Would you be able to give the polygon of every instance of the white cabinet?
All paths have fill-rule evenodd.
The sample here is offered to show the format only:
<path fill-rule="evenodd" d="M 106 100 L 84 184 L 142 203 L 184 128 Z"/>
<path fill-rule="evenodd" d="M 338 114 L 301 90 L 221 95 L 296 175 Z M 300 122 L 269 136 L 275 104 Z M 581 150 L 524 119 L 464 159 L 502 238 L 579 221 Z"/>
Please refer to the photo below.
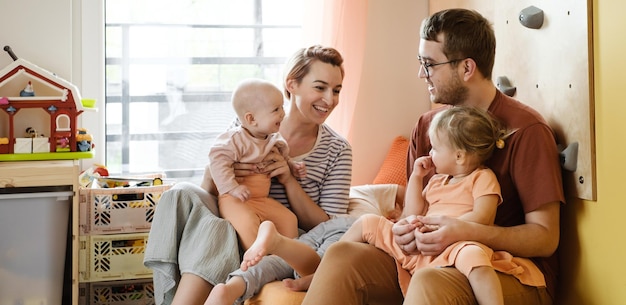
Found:
<path fill-rule="evenodd" d="M 70 225 L 71 231 L 71 238 L 66 248 L 71 254 L 71 260 L 70 264 L 65 266 L 67 274 L 71 274 L 71 282 L 65 281 L 70 286 L 63 290 L 71 291 L 71 305 L 78 305 L 78 206 L 78 185 L 79 165 L 77 160 L 49 160 L 41 161 L 0 162 L 0 188 L 2 188 L 2 193 L 7 194 L 13 193 L 11 188 L 20 188 L 20 194 L 15 197 L 22 201 L 11 201 L 18 204 L 23 201 L 25 197 L 29 197 L 22 191 L 26 188 L 33 188 L 32 200 L 42 202 L 37 197 L 42 197 L 34 192 L 48 187 L 61 186 L 65 186 L 67 191 L 63 192 L 67 198 L 68 194 L 70 205 L 68 218 L 71 219 Z M 20 231 L 12 233 L 19 239 Z M 43 253 L 50 249 L 38 249 Z M 23 219 L 24 223 L 32 219 Z M 52 215 L 55 213 L 48 213 Z"/>

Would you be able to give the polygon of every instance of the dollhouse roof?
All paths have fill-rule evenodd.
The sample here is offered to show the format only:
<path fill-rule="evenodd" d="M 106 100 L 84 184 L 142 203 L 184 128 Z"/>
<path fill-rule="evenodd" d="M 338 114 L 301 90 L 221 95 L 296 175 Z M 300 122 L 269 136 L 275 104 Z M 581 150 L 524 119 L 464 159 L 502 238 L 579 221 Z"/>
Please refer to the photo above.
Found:
<path fill-rule="evenodd" d="M 73 104 L 79 112 L 84 110 L 81 100 L 80 92 L 76 86 L 69 82 L 59 77 L 55 74 L 21 58 L 19 58 L 0 70 L 0 97 L 5 97 L 12 102 L 18 102 L 22 100 L 36 101 L 37 100 L 57 100 L 61 103 L 69 102 Z M 35 95 L 31 97 L 21 97 L 19 93 L 23 90 L 28 82 L 31 82 Z"/>

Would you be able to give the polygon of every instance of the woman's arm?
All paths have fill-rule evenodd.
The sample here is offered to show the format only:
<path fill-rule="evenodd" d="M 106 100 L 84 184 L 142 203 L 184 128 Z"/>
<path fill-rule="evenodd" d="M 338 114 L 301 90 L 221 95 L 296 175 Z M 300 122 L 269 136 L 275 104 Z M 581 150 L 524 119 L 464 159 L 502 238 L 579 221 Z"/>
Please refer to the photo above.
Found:
<path fill-rule="evenodd" d="M 352 169 L 352 151 L 350 146 L 345 140 L 334 136 L 326 130 L 322 130 L 323 134 L 317 146 L 310 152 L 305 160 L 307 168 L 307 177 L 300 181 L 294 178 L 286 165 L 285 159 L 278 155 L 274 155 L 274 164 L 270 174 L 274 177 L 284 186 L 286 195 L 292 210 L 298 216 L 300 227 L 307 230 L 328 219 L 330 215 L 347 213 Z"/>
<path fill-rule="evenodd" d="M 297 180 L 289 173 L 290 178 L 281 182 L 284 186 L 289 200 L 292 211 L 297 215 L 298 219 L 299 225 L 303 230 L 308 231 L 319 224 L 329 219 L 329 215 L 306 194 Z"/>
<path fill-rule="evenodd" d="M 288 161 L 277 151 L 272 151 L 265 160 L 270 160 L 273 162 L 264 167 L 264 171 L 268 172 L 271 177 L 276 177 L 281 184 L 283 185 L 292 210 L 297 216 L 300 227 L 307 231 L 311 229 L 320 223 L 329 219 L 328 215 L 321 207 L 316 204 L 302 188 L 299 181 L 293 176 L 288 165 Z"/>

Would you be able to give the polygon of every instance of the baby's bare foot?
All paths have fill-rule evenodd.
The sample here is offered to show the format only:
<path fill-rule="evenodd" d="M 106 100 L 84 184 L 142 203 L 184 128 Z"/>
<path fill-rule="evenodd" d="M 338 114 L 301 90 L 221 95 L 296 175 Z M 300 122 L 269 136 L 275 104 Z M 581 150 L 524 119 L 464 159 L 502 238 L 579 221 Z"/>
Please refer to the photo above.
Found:
<path fill-rule="evenodd" d="M 250 267 L 256 265 L 264 256 L 272 253 L 276 246 L 280 238 L 280 236 L 276 229 L 275 225 L 270 221 L 265 221 L 260 224 L 257 238 L 250 248 L 244 253 L 242 262 L 240 267 L 244 272 Z"/>

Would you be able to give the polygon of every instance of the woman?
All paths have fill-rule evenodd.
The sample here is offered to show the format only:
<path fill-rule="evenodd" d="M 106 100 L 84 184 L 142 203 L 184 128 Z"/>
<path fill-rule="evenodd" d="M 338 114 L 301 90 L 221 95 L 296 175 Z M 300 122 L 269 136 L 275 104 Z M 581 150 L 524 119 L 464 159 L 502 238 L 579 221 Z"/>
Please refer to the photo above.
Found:
<path fill-rule="evenodd" d="M 346 213 L 351 179 L 352 151 L 348 142 L 323 123 L 337 105 L 344 75 L 342 56 L 334 49 L 316 45 L 297 51 L 286 64 L 286 73 L 284 81 L 284 93 L 289 102 L 287 113 L 278 130 L 289 145 L 291 159 L 305 163 L 307 170 L 306 178 L 297 179 L 292 175 L 285 159 L 277 152 L 269 154 L 262 164 L 237 164 L 236 171 L 238 176 L 261 172 L 273 177 L 270 196 L 289 207 L 297 216 L 300 228 L 307 231 L 333 215 Z M 154 271 L 155 297 L 156 304 L 202 304 L 215 284 L 225 281 L 227 274 L 239 267 L 240 259 L 236 233 L 228 222 L 218 217 L 216 199 L 206 191 L 215 194 L 210 172 L 206 170 L 201 189 L 189 183 L 180 183 L 164 194 L 157 207 L 143 263 Z"/>

